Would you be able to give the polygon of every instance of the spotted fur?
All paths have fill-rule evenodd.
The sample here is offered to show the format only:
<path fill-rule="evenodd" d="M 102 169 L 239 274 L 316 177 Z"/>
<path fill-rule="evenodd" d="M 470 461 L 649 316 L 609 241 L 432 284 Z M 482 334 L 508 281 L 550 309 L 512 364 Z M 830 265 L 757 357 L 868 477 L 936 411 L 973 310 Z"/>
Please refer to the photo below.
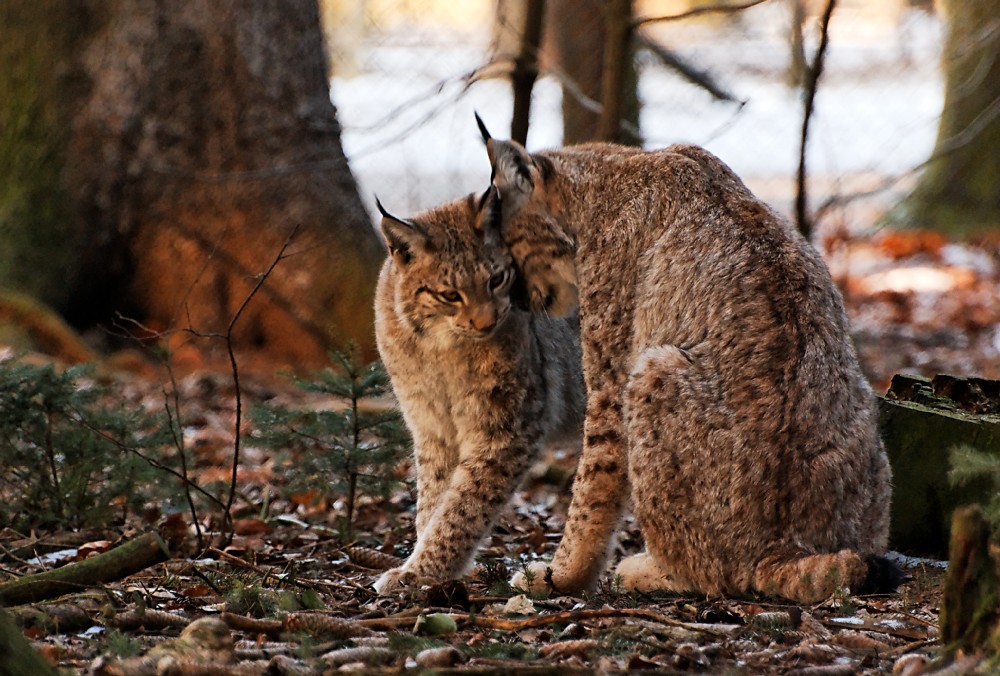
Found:
<path fill-rule="evenodd" d="M 414 441 L 417 472 L 417 544 L 405 564 L 382 575 L 375 585 L 380 594 L 427 580 L 443 581 L 463 574 L 480 539 L 484 537 L 542 446 L 557 443 L 580 445 L 584 398 L 576 317 L 556 319 L 531 314 L 518 298 L 520 285 L 510 251 L 500 237 L 497 196 L 489 191 L 480 198 L 473 196 L 440 206 L 407 221 L 383 212 L 382 227 L 390 252 L 379 279 L 376 295 L 376 335 L 379 350 Z"/>
<path fill-rule="evenodd" d="M 725 594 L 760 592 L 807 603 L 822 599 L 841 587 L 862 589 L 873 559 L 887 548 L 891 472 L 877 429 L 874 396 L 858 365 L 840 295 L 817 251 L 789 224 L 754 196 L 725 164 L 703 149 L 682 144 L 652 153 L 601 143 L 528 154 L 519 144 L 487 139 L 495 186 L 502 196 L 503 235 L 524 275 L 531 307 L 539 315 L 579 311 L 587 399 L 583 447 L 565 532 L 546 577 L 539 565 L 532 579 L 517 582 L 575 593 L 592 587 L 605 568 L 608 543 L 629 495 L 646 543 L 646 552 L 623 561 L 617 569 L 625 588 Z"/>

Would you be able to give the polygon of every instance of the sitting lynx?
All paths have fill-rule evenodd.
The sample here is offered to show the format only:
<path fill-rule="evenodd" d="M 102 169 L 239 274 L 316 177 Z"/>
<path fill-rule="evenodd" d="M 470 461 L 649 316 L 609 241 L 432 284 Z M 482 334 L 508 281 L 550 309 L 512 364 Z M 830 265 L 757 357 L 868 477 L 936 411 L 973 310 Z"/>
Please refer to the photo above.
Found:
<path fill-rule="evenodd" d="M 790 226 L 751 193 L 724 163 L 699 147 L 677 145 L 654 153 L 599 143 L 529 154 L 519 144 L 491 139 L 480 121 L 501 199 L 485 206 L 502 211 L 503 234 L 524 277 L 533 311 L 557 316 L 579 308 L 584 375 L 587 387 L 584 443 L 564 535 L 549 569 L 535 564 L 533 577 L 518 582 L 572 593 L 592 586 L 604 568 L 609 540 L 631 488 L 632 507 L 646 542 L 646 552 L 623 560 L 616 571 L 626 589 L 729 594 L 756 591 L 811 604 L 845 585 L 855 592 L 899 584 L 898 570 L 881 556 L 887 545 L 891 472 L 877 429 L 874 396 L 858 365 L 842 300 L 817 252 Z"/>
<path fill-rule="evenodd" d="M 483 219 L 492 188 L 479 201 L 473 196 L 437 207 L 406 222 L 383 211 L 382 229 L 390 251 L 376 289 L 376 334 L 378 347 L 414 440 L 417 472 L 417 544 L 405 564 L 382 575 L 375 585 L 380 594 L 425 580 L 445 580 L 462 574 L 476 549 L 543 444 L 567 441 L 578 446 L 581 433 L 584 403 L 577 320 L 535 316 L 515 304 L 518 282 L 510 253 L 500 236 L 498 220 Z"/>

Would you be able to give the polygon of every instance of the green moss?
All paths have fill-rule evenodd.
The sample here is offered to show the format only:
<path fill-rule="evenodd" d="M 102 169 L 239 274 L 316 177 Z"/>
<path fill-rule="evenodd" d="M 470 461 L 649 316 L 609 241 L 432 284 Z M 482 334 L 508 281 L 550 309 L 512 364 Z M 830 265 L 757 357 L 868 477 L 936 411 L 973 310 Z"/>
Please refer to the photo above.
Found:
<path fill-rule="evenodd" d="M 92 24 L 86 3 L 30 0 L 5 0 L 0 5 L 0 286 L 26 291 L 60 308 L 67 301 L 67 278 L 78 241 L 68 191 L 64 182 L 66 151 L 70 138 L 72 119 L 85 84 L 78 62 L 81 41 Z"/>

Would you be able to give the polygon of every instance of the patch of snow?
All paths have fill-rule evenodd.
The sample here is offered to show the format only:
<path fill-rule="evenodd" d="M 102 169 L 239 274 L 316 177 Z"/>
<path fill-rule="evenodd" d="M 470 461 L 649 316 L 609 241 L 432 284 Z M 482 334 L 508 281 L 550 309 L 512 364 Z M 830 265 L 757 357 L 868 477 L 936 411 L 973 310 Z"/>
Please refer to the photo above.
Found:
<path fill-rule="evenodd" d="M 886 558 L 902 568 L 933 567 L 947 569 L 948 565 L 947 561 L 936 560 L 927 558 L 914 557 L 908 556 L 896 551 L 891 551 L 886 554 Z"/>
<path fill-rule="evenodd" d="M 478 34 L 380 34 L 365 41 L 360 76 L 333 78 L 331 89 L 341 125 L 344 148 L 366 204 L 373 213 L 376 192 L 390 211 L 406 215 L 486 188 L 490 169 L 472 115 L 477 110 L 496 137 L 506 137 L 512 109 L 511 85 L 504 79 L 468 81 L 472 70 L 488 62 L 489 38 L 486 28 Z M 720 102 L 648 57 L 640 63 L 639 94 L 643 104 L 640 125 L 648 149 L 685 141 L 702 145 L 722 158 L 764 198 L 787 210 L 797 168 L 802 109 L 800 92 L 781 82 L 788 56 L 784 31 L 775 29 L 776 8 L 760 11 L 730 25 L 677 23 L 656 38 L 700 69 L 708 71 L 745 103 Z M 817 204 L 846 177 L 859 174 L 880 176 L 905 174 L 930 156 L 944 95 L 938 63 L 941 37 L 940 21 L 921 12 L 891 30 L 878 24 L 864 29 L 847 14 L 836 16 L 824 76 L 819 88 L 810 135 L 808 163 L 813 204 Z M 537 81 L 532 101 L 528 149 L 551 147 L 561 144 L 561 89 L 554 77 L 544 76 Z"/>
<path fill-rule="evenodd" d="M 32 566 L 38 566 L 43 565 L 48 566 L 52 564 L 59 563 L 75 558 L 79 553 L 78 548 L 68 548 L 39 556 L 26 560 L 26 563 Z"/>
<path fill-rule="evenodd" d="M 863 281 L 865 289 L 870 293 L 889 291 L 900 293 L 919 292 L 940 294 L 948 291 L 956 286 L 955 276 L 948 271 L 929 266 L 914 265 L 894 268 L 867 276 Z"/>
<path fill-rule="evenodd" d="M 895 618 L 886 618 L 875 621 L 877 622 L 873 623 L 877 626 L 881 626 L 897 630 L 909 628 L 910 625 Z"/>

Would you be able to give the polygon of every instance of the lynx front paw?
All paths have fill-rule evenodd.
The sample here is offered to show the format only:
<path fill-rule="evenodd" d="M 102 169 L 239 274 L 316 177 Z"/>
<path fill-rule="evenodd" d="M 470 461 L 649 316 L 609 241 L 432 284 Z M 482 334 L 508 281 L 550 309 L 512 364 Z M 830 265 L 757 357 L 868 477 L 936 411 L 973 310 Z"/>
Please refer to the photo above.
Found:
<path fill-rule="evenodd" d="M 552 589 L 550 582 L 552 577 L 552 570 L 550 564 L 538 560 L 527 565 L 525 570 L 517 572 L 512 578 L 510 583 L 511 587 L 518 589 L 532 596 L 539 597 L 548 596 Z"/>
<path fill-rule="evenodd" d="M 381 595 L 389 595 L 396 591 L 417 586 L 418 582 L 417 575 L 401 566 L 389 570 L 384 573 L 377 579 L 373 585 L 376 591 Z"/>

